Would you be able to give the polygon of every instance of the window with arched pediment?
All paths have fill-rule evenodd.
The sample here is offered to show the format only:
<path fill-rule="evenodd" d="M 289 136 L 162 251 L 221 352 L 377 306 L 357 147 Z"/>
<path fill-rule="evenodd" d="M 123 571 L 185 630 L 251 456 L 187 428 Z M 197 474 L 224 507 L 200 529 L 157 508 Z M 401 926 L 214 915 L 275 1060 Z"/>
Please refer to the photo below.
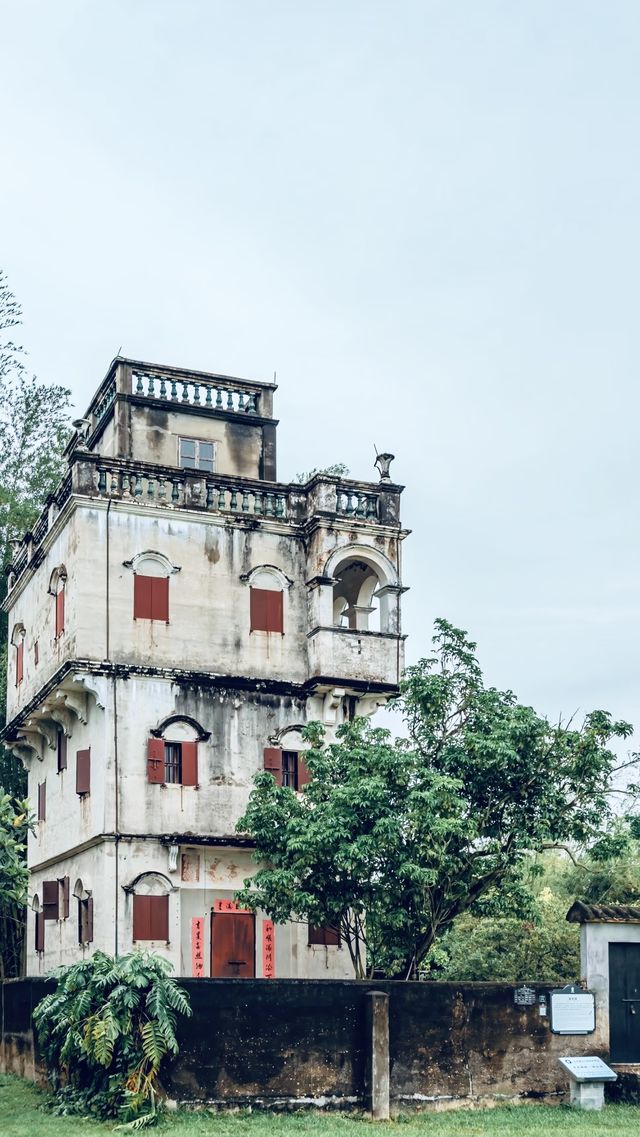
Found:
<path fill-rule="evenodd" d="M 62 564 L 55 567 L 51 574 L 49 584 L 49 592 L 55 599 L 55 608 L 54 612 L 55 626 L 55 639 L 57 640 L 63 635 L 65 627 L 65 601 L 67 577 L 66 565 Z"/>
<path fill-rule="evenodd" d="M 171 575 L 180 571 L 180 567 L 173 565 L 165 555 L 154 550 L 147 550 L 137 554 L 124 566 L 133 569 L 133 620 L 146 620 L 169 623 L 170 579 Z"/>
<path fill-rule="evenodd" d="M 159 872 L 150 871 L 140 874 L 127 891 L 132 893 L 133 910 L 132 941 L 146 941 L 169 942 L 169 909 L 170 893 L 175 890 L 169 879 Z"/>
<path fill-rule="evenodd" d="M 284 634 L 285 614 L 285 593 L 292 583 L 280 569 L 271 565 L 257 566 L 245 579 L 249 582 L 250 598 L 250 631 Z"/>
<path fill-rule="evenodd" d="M 14 666 L 15 686 L 17 687 L 22 683 L 24 675 L 24 643 L 26 631 L 23 623 L 17 623 L 14 627 L 11 636 L 11 643 L 15 650 L 14 661 Z"/>
<path fill-rule="evenodd" d="M 163 720 L 156 729 L 152 730 L 147 741 L 147 780 L 152 784 L 198 787 L 198 770 L 199 744 L 204 742 L 211 736 L 197 721 L 187 716 L 175 714 Z"/>

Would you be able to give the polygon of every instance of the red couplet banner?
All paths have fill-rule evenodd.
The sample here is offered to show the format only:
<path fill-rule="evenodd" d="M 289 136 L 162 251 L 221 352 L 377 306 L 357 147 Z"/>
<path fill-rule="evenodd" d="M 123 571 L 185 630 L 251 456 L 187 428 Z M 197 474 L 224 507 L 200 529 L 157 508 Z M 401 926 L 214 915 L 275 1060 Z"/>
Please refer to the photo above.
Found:
<path fill-rule="evenodd" d="M 192 968 L 192 977 L 204 977 L 205 971 L 204 948 L 204 917 L 194 917 L 191 922 Z"/>
<path fill-rule="evenodd" d="M 219 899 L 215 899 L 213 907 L 214 912 L 225 912 L 246 913 L 250 913 L 251 910 L 247 908 L 241 908 L 234 900 Z"/>
<path fill-rule="evenodd" d="M 262 922 L 262 945 L 263 967 L 263 978 L 275 978 L 275 947 L 274 926 L 273 921 L 265 918 Z"/>

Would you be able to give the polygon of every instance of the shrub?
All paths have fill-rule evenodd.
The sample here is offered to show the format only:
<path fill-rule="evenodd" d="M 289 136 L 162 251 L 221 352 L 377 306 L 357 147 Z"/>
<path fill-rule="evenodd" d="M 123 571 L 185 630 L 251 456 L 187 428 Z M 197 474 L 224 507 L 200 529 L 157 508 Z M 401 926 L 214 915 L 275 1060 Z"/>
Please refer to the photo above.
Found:
<path fill-rule="evenodd" d="M 113 1117 L 138 1124 L 154 1120 L 157 1112 L 159 1069 L 164 1056 L 179 1052 L 175 1030 L 177 1014 L 192 1014 L 187 996 L 170 975 L 171 965 L 158 955 L 136 952 L 115 959 L 97 950 L 90 959 L 53 972 L 52 977 L 57 980 L 57 989 L 42 1000 L 33 1013 L 41 1048 L 49 1070 L 59 1112 L 90 1113 L 102 1118 Z"/>

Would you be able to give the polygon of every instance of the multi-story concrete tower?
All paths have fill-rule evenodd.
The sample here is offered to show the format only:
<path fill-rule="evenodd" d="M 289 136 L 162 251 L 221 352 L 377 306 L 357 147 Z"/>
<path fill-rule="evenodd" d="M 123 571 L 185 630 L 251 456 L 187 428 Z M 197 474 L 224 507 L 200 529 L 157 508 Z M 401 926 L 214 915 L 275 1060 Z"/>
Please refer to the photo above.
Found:
<path fill-rule="evenodd" d="M 378 485 L 319 475 L 303 485 L 276 482 L 276 422 L 271 414 L 275 385 L 115 359 L 67 448 L 68 472 L 37 523 L 15 551 L 6 601 L 10 636 L 8 720 L 3 739 L 29 770 L 29 794 L 40 818 L 28 849 L 32 896 L 28 927 L 28 973 L 40 973 L 99 949 L 123 954 L 137 944 L 152 947 L 171 959 L 178 974 L 250 976 L 337 976 L 351 974 L 348 957 L 329 931 L 296 924 L 273 928 L 267 919 L 234 910 L 234 891 L 253 870 L 249 843 L 234 832 L 258 770 L 267 767 L 281 783 L 298 789 L 306 778 L 300 729 L 308 720 L 322 720 L 329 732 L 350 715 L 370 713 L 397 690 L 402 663 L 399 495 L 383 455 Z"/>

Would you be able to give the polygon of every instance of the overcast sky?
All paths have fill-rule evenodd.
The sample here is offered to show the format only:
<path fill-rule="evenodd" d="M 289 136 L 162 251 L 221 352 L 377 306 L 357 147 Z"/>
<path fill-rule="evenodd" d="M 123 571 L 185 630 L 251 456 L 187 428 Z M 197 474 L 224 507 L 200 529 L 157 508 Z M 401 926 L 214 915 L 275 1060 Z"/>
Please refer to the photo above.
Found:
<path fill-rule="evenodd" d="M 433 619 L 440 614 L 473 634 L 487 678 L 553 717 L 601 706 L 640 724 L 637 467 L 638 437 L 638 274 L 640 262 L 640 5 L 637 0 L 226 0 L 1 0 L 0 79 L 2 101 L 0 260 L 24 309 L 23 339 L 38 377 L 69 385 L 81 414 L 115 354 L 251 377 L 278 380 L 279 476 L 284 480 L 310 467 L 342 460 L 357 478 L 373 477 L 374 444 L 397 455 L 392 472 L 406 486 L 405 619 L 410 662 L 428 651 Z"/>

